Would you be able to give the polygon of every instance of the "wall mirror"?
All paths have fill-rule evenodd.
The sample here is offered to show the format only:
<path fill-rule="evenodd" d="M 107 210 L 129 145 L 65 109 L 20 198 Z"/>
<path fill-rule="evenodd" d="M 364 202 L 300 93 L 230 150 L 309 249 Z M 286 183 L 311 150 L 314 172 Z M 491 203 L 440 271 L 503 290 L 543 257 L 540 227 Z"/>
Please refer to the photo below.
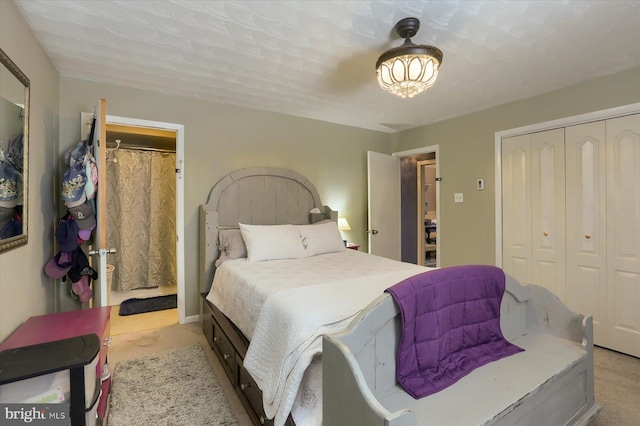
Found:
<path fill-rule="evenodd" d="M 28 239 L 28 147 L 30 80 L 0 48 L 0 252 L 5 251 L 26 244 Z"/>

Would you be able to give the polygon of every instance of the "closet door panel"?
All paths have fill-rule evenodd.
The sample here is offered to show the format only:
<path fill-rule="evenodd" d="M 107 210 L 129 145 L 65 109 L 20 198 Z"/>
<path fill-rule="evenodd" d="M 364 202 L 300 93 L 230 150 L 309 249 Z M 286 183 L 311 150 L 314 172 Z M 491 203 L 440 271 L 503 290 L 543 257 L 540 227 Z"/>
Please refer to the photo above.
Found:
<path fill-rule="evenodd" d="M 607 346 L 607 336 L 605 332 L 606 310 L 606 191 L 606 175 L 605 122 L 600 121 L 565 128 L 566 142 L 565 146 L 566 164 L 566 235 L 567 257 L 566 303 L 569 308 L 577 312 L 593 316 L 595 344 Z"/>
<path fill-rule="evenodd" d="M 607 325 L 608 347 L 640 358 L 640 280 L 640 115 L 634 115 L 606 121 L 607 153 L 607 309 L 608 318 Z"/>
<path fill-rule="evenodd" d="M 503 210 L 503 268 L 505 272 L 511 275 L 521 283 L 531 284 L 531 187 L 530 134 L 503 139 L 502 144 L 502 166 Z"/>
<path fill-rule="evenodd" d="M 564 141 L 564 128 L 531 134 L 531 228 L 532 260 L 531 264 L 532 278 L 532 283 L 547 288 L 563 301 L 565 300 L 565 168 Z"/>

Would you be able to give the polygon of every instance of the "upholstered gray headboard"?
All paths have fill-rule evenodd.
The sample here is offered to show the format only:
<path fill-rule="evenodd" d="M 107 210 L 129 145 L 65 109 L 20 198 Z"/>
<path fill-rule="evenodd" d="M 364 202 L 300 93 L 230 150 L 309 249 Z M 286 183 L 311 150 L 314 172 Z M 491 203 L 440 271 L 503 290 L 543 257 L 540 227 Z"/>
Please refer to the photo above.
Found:
<path fill-rule="evenodd" d="M 322 204 L 315 186 L 303 176 L 291 170 L 267 167 L 238 169 L 224 177 L 212 187 L 206 204 L 201 205 L 200 214 L 200 292 L 208 292 L 212 283 L 215 267 L 214 263 L 218 256 L 218 229 L 238 227 L 238 223 L 267 225 L 286 224 L 302 224 L 313 223 L 326 219 L 337 220 L 337 212 Z M 316 207 L 321 213 L 311 215 L 310 211 Z"/>

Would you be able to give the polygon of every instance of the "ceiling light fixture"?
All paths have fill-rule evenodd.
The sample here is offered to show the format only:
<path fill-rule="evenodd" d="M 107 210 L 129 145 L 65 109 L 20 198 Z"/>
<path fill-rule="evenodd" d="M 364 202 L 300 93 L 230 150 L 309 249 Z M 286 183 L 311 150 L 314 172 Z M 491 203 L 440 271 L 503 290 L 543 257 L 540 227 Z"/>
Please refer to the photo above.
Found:
<path fill-rule="evenodd" d="M 417 45 L 411 42 L 411 38 L 417 33 L 420 25 L 419 19 L 410 17 L 401 20 L 393 27 L 399 36 L 405 39 L 404 45 L 385 51 L 377 60 L 376 67 L 379 85 L 385 90 L 403 98 L 411 98 L 426 90 L 434 84 L 438 74 L 439 67 L 442 62 L 443 54 L 441 50 L 435 47 L 426 45 Z"/>

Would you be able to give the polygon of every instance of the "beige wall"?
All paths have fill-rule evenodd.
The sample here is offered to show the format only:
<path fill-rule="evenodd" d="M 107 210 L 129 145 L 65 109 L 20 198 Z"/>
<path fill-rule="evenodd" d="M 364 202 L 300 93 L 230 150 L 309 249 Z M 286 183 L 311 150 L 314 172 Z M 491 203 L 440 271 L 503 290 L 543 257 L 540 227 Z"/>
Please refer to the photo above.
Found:
<path fill-rule="evenodd" d="M 543 95 L 400 133 L 398 145 L 394 151 L 402 151 L 424 146 L 439 144 L 441 186 L 440 191 L 441 209 L 439 238 L 441 245 L 441 266 L 465 264 L 495 264 L 495 187 L 494 134 L 499 131 L 640 102 L 640 67 L 622 73 L 593 80 L 589 82 Z M 480 191 L 474 189 L 478 178 L 484 178 L 486 190 Z M 464 193 L 463 204 L 454 203 L 454 193 Z"/>
<path fill-rule="evenodd" d="M 108 115 L 121 116 L 181 124 L 185 125 L 185 222 L 186 316 L 198 314 L 198 206 L 205 203 L 210 189 L 221 177 L 236 169 L 254 166 L 271 166 L 291 169 L 309 178 L 316 186 L 324 204 L 338 210 L 340 215 L 348 218 L 352 229 L 347 236 L 349 240 L 365 247 L 367 210 L 366 189 L 366 150 L 390 153 L 394 135 L 307 119 L 219 104 L 112 85 L 62 77 L 60 88 L 60 153 L 79 141 L 80 111 L 92 111 L 100 98 L 106 98 Z"/>
<path fill-rule="evenodd" d="M 14 3 L 9 1 L 0 1 L 0 47 L 26 75 L 31 82 L 31 108 L 29 166 L 28 221 L 29 233 L 28 244 L 0 254 L 0 342 L 30 316 L 52 312 L 55 305 L 54 282 L 43 274 L 43 267 L 53 254 L 53 229 L 55 220 L 52 177 L 54 173 L 54 159 L 57 155 L 59 83 L 58 74 L 18 11 Z"/>

